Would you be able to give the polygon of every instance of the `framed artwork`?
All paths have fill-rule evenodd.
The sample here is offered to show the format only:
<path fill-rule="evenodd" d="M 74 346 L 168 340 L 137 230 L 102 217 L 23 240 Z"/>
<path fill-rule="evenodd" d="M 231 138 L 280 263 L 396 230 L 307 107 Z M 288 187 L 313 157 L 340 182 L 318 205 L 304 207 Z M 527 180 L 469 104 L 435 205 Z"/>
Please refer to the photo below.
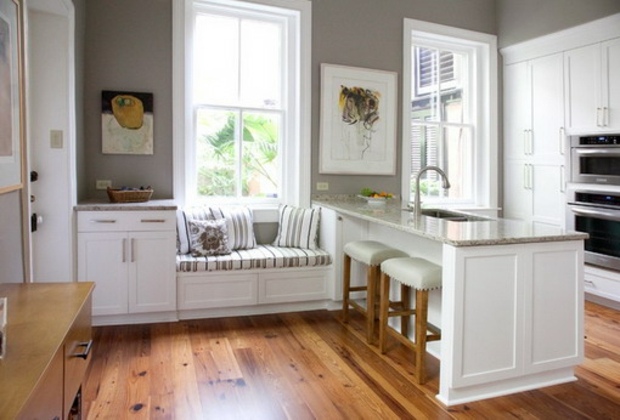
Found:
<path fill-rule="evenodd" d="M 22 167 L 25 124 L 23 50 L 23 17 L 22 0 L 0 0 L 0 193 L 4 193 L 22 188 L 23 184 Z"/>
<path fill-rule="evenodd" d="M 396 89 L 397 77 L 396 72 L 391 72 L 326 64 L 321 64 L 321 118 L 320 141 L 320 159 L 319 172 L 327 174 L 357 174 L 394 175 L 396 171 L 396 133 L 397 93 Z"/>
<path fill-rule="evenodd" d="M 102 154 L 138 154 L 153 155 L 153 93 L 109 91 L 102 91 Z"/>

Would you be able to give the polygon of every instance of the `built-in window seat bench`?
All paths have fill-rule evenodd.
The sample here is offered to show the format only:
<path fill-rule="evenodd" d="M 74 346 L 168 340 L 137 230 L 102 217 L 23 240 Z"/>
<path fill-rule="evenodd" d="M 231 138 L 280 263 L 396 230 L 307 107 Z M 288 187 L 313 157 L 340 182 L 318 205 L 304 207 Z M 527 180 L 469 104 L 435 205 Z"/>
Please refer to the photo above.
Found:
<path fill-rule="evenodd" d="M 319 309 L 328 307 L 331 303 L 330 292 L 334 277 L 331 254 L 318 247 L 319 209 L 301 209 L 283 205 L 279 210 L 252 212 L 249 208 L 240 206 L 202 207 L 177 211 L 177 254 L 176 258 L 177 286 L 177 307 L 179 319 L 203 318 Z M 219 243 L 225 240 L 224 249 L 218 250 Z"/>

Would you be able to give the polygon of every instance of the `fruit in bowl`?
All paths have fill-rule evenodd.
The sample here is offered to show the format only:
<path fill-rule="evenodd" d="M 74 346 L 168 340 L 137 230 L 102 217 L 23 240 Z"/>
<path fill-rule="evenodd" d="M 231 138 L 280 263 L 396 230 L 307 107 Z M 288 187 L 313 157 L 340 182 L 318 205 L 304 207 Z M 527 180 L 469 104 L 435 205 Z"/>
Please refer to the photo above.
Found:
<path fill-rule="evenodd" d="M 372 190 L 368 188 L 361 189 L 360 197 L 366 200 L 369 206 L 381 206 L 385 204 L 387 200 L 393 198 L 393 194 L 385 192 L 379 192 Z"/>
<path fill-rule="evenodd" d="M 379 198 L 388 199 L 393 198 L 393 194 L 382 191 L 383 192 L 378 192 L 369 188 L 363 188 L 360 193 L 361 196 L 367 198 Z"/>

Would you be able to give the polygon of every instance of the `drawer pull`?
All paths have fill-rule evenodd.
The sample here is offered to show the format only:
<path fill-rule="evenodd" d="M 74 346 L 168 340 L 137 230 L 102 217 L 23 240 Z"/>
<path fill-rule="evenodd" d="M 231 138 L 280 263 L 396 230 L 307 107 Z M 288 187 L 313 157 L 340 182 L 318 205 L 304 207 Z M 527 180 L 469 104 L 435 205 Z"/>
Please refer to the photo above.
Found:
<path fill-rule="evenodd" d="M 117 221 L 113 219 L 94 219 L 89 221 L 92 223 L 116 223 Z"/>
<path fill-rule="evenodd" d="M 141 219 L 141 223 L 165 223 L 166 221 L 166 219 Z"/>
<path fill-rule="evenodd" d="M 84 351 L 80 353 L 75 353 L 71 356 L 86 359 L 89 355 L 92 347 L 93 341 L 92 339 L 86 342 L 79 342 L 76 347 L 84 347 Z"/>
<path fill-rule="evenodd" d="M 593 287 L 595 287 L 596 286 L 594 282 L 591 280 L 584 280 L 584 283 Z"/>

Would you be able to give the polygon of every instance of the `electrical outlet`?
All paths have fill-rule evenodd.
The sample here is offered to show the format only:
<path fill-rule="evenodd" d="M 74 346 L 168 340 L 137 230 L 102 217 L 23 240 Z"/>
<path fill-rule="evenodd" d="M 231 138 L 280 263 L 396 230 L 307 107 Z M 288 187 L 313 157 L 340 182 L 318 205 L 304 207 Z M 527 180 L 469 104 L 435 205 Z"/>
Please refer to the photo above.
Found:
<path fill-rule="evenodd" d="M 317 182 L 316 187 L 317 190 L 320 191 L 328 191 L 329 189 L 329 183 L 327 182 Z"/>
<path fill-rule="evenodd" d="M 106 190 L 108 186 L 109 187 L 112 187 L 112 181 L 110 180 L 96 180 L 96 189 L 99 190 Z"/>

